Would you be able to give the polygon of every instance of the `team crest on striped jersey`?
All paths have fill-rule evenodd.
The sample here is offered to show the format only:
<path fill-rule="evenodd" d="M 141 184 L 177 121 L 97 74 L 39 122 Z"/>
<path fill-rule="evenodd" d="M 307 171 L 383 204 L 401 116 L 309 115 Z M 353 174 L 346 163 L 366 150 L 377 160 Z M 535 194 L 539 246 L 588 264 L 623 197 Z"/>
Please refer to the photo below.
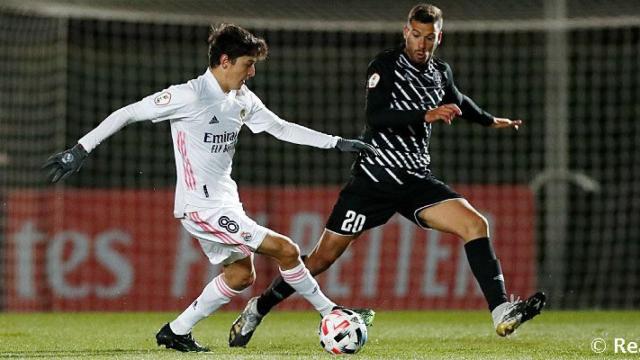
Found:
<path fill-rule="evenodd" d="M 154 103 L 157 105 L 168 105 L 171 99 L 171 93 L 165 91 L 160 94 L 154 99 Z"/>
<path fill-rule="evenodd" d="M 380 75 L 378 73 L 374 73 L 369 77 L 368 82 L 368 87 L 369 89 L 374 88 L 376 87 L 380 79 Z"/>
<path fill-rule="evenodd" d="M 433 73 L 433 78 L 434 82 L 437 87 L 441 87 L 442 83 L 442 77 L 440 72 L 437 71 Z"/>

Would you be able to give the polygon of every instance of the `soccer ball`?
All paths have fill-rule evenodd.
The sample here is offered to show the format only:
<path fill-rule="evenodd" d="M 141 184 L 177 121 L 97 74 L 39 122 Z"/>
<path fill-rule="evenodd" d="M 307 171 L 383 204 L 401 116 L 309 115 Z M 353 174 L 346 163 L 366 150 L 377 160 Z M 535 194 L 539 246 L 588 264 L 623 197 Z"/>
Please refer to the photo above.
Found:
<path fill-rule="evenodd" d="M 363 347 L 367 340 L 367 328 L 363 320 L 359 314 L 347 309 L 336 309 L 323 317 L 320 323 L 319 332 L 320 344 L 324 350 L 334 355 L 345 354 L 353 354 L 359 351 Z"/>

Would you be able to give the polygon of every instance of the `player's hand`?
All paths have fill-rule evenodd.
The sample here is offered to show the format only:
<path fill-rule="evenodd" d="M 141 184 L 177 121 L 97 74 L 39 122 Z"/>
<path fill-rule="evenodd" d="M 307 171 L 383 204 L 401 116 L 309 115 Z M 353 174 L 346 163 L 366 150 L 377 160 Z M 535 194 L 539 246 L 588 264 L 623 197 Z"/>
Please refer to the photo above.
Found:
<path fill-rule="evenodd" d="M 53 155 L 49 157 L 42 168 L 48 170 L 48 178 L 51 183 L 55 183 L 66 178 L 73 173 L 79 171 L 84 161 L 88 155 L 87 151 L 79 143 L 72 148 Z"/>
<path fill-rule="evenodd" d="M 492 128 L 513 128 L 518 131 L 520 125 L 524 124 L 522 120 L 513 120 L 506 118 L 498 118 L 496 117 L 491 125 Z"/>
<path fill-rule="evenodd" d="M 346 152 L 363 152 L 371 156 L 378 156 L 378 151 L 371 145 L 362 141 L 353 139 L 347 139 L 339 138 L 335 147 L 341 151 Z"/>
<path fill-rule="evenodd" d="M 456 116 L 461 116 L 462 112 L 458 106 L 454 104 L 446 104 L 438 107 L 434 109 L 427 111 L 424 118 L 426 123 L 433 123 L 438 121 L 442 121 L 450 125 Z"/>

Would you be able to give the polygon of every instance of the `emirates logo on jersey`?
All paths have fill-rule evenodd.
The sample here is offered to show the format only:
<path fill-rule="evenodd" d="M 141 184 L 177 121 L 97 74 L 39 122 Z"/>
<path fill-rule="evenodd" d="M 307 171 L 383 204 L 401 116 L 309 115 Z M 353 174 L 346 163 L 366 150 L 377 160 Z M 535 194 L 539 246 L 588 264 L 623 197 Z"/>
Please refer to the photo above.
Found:
<path fill-rule="evenodd" d="M 237 139 L 238 133 L 239 132 L 226 132 L 226 131 L 221 134 L 216 134 L 208 132 L 205 132 L 203 141 L 206 143 L 222 143 L 233 142 Z"/>
<path fill-rule="evenodd" d="M 226 132 L 226 131 L 220 134 L 205 132 L 203 140 L 204 143 L 212 144 L 210 150 L 211 153 L 215 153 L 226 152 L 231 151 L 234 147 L 238 136 L 238 132 Z"/>

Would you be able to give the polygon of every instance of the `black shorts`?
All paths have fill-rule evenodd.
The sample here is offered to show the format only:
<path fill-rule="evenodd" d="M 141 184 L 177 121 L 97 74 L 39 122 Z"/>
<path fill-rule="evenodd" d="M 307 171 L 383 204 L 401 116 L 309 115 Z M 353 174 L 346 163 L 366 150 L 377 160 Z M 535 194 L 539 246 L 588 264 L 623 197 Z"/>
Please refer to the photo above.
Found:
<path fill-rule="evenodd" d="M 402 173 L 396 170 L 391 175 L 383 168 L 379 167 L 367 166 L 368 173 L 364 172 L 356 163 L 356 168 L 350 180 L 341 191 L 338 199 L 326 224 L 327 229 L 338 234 L 347 235 L 355 234 L 375 227 L 384 224 L 397 212 L 418 225 L 427 228 L 429 224 L 425 224 L 417 218 L 417 213 L 423 209 L 449 199 L 464 198 L 444 183 L 434 177 L 429 173 L 422 178 L 412 174 Z"/>

